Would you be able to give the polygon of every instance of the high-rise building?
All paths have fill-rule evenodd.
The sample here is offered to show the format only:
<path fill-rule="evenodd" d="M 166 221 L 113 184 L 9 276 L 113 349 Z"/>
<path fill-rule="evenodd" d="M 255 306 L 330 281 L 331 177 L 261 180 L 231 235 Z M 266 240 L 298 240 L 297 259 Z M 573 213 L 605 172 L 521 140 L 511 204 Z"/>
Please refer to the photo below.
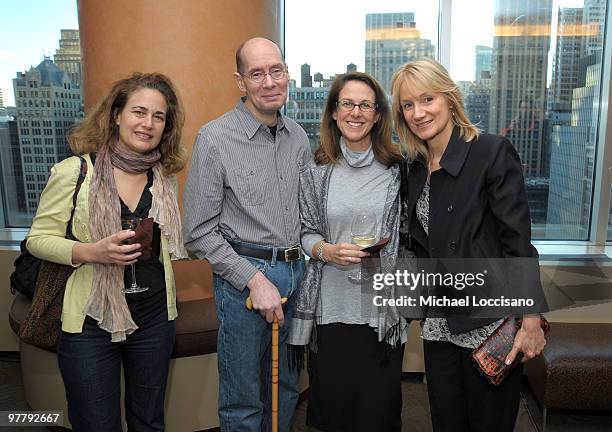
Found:
<path fill-rule="evenodd" d="M 580 53 L 577 59 L 573 59 L 575 66 L 574 88 L 572 90 L 571 112 L 564 114 L 569 115 L 569 119 L 552 126 L 550 155 L 550 189 L 548 207 L 548 219 L 546 229 L 546 237 L 550 239 L 564 238 L 582 240 L 588 238 L 589 226 L 589 218 L 593 188 L 593 181 L 597 135 L 599 96 L 603 42 L 603 25 L 605 17 L 605 0 L 585 0 L 582 16 Z M 560 58 L 564 56 L 562 44 L 558 44 L 555 56 Z M 551 119 L 561 114 L 550 112 Z"/>
<path fill-rule="evenodd" d="M 0 108 L 4 108 L 3 96 L 2 89 L 0 89 Z"/>
<path fill-rule="evenodd" d="M 430 40 L 422 39 L 419 31 L 414 20 L 414 13 L 404 12 L 406 13 L 382 13 L 366 14 L 365 71 L 378 79 L 386 91 L 390 94 L 390 84 L 394 73 L 398 67 L 409 61 L 426 57 L 435 58 L 435 48 Z"/>
<path fill-rule="evenodd" d="M 310 65 L 306 63 L 304 63 L 301 67 L 301 87 L 312 87 L 312 77 L 310 73 Z"/>
<path fill-rule="evenodd" d="M 39 196 L 45 185 L 51 168 L 54 164 L 71 155 L 66 138 L 70 128 L 83 116 L 81 87 L 69 78 L 68 74 L 59 68 L 46 56 L 41 63 L 25 72 L 18 72 L 13 81 L 21 158 L 24 176 L 26 210 L 28 214 L 33 215 L 37 207 Z"/>
<path fill-rule="evenodd" d="M 484 132 L 488 132 L 489 122 L 490 89 L 490 86 L 482 81 L 479 81 L 471 84 L 465 97 L 465 104 L 468 116 L 471 122 Z"/>
<path fill-rule="evenodd" d="M 491 66 L 492 52 L 492 48 L 490 47 L 480 45 L 476 45 L 475 50 L 475 76 L 474 81 L 478 82 L 479 80 L 483 79 L 490 77 Z M 483 72 L 488 72 L 488 73 L 483 76 Z"/>
<path fill-rule="evenodd" d="M 571 112 L 572 90 L 577 87 L 579 68 L 579 60 L 583 56 L 584 38 L 585 38 L 582 25 L 583 21 L 583 8 L 560 8 L 558 12 L 558 18 L 556 44 L 556 49 L 554 57 L 550 100 L 548 105 L 551 111 L 560 112 Z"/>
<path fill-rule="evenodd" d="M 583 41 L 584 45 L 583 50 L 584 55 L 596 54 L 600 57 L 603 49 L 604 26 L 606 10 L 606 0 L 584 0 L 583 15 L 583 23 L 586 35 Z"/>
<path fill-rule="evenodd" d="M 546 231 L 546 237 L 552 239 L 568 239 L 583 240 L 588 237 L 590 208 L 593 189 L 593 180 L 599 99 L 599 85 L 601 64 L 597 62 L 598 54 L 588 56 L 594 63 L 587 67 L 584 85 L 574 89 L 570 125 L 553 126 L 551 140 L 550 185 Z"/>
<path fill-rule="evenodd" d="M 495 0 L 495 30 L 492 55 L 491 96 L 489 123 L 489 132 L 505 135 L 512 141 L 520 156 L 524 167 L 524 174 L 528 177 L 542 177 L 547 143 L 544 133 L 544 124 L 546 101 L 547 62 L 550 45 L 550 34 L 552 10 L 552 0 Z"/>
<path fill-rule="evenodd" d="M 5 116 L 0 116 L 0 159 L 1 177 L 0 182 L 2 189 L 2 205 L 6 210 L 4 213 L 5 218 L 4 222 L 5 226 L 14 227 L 26 226 L 30 220 L 26 212 L 26 206 L 24 180 L 21 159 L 17 121 L 13 117 Z"/>
<path fill-rule="evenodd" d="M 289 94 L 288 101 L 286 105 L 286 115 L 296 121 L 305 130 L 310 142 L 311 150 L 314 150 L 319 145 L 320 139 L 320 124 L 328 94 L 330 89 L 328 85 L 317 87 L 297 87 L 294 79 L 289 81 Z M 326 81 L 321 78 L 320 83 Z"/>
<path fill-rule="evenodd" d="M 56 52 L 54 58 L 54 63 L 62 70 L 67 73 L 70 79 L 74 83 L 81 85 L 82 74 L 79 30 L 63 29 L 61 31 L 61 37 L 59 41 L 59 48 Z"/>

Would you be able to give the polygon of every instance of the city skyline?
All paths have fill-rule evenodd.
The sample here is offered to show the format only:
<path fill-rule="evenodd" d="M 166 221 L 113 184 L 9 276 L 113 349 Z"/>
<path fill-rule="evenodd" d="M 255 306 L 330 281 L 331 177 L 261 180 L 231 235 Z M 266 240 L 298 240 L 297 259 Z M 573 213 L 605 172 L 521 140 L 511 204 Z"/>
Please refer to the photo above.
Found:
<path fill-rule="evenodd" d="M 6 1 L 0 1 L 0 64 L 0 87 L 4 95 L 4 106 L 15 106 L 12 82 L 16 72 L 22 72 L 40 63 L 44 55 L 52 56 L 59 47 L 60 29 L 79 29 L 76 0 L 48 0 L 43 2 L 35 0 L 19 0 L 18 2 Z"/>
<path fill-rule="evenodd" d="M 602 0 L 498 0 L 491 3 L 495 8 L 486 21 L 495 24 L 489 35 L 491 41 L 474 44 L 459 38 L 451 38 L 452 53 L 459 51 L 471 65 L 470 76 L 460 80 L 452 66 L 449 71 L 464 93 L 468 115 L 485 132 L 506 135 L 515 146 L 522 160 L 536 238 L 582 238 L 588 235 L 597 127 L 598 93 L 601 72 L 602 32 L 606 2 Z M 54 49 L 33 56 L 25 64 L 12 70 L 10 77 L 19 93 L 15 104 L 13 88 L 0 88 L 5 108 L 0 113 L 0 135 L 6 154 L 2 159 L 5 213 L 13 205 L 25 214 L 32 214 L 52 165 L 70 154 L 65 140 L 67 131 L 83 115 L 79 84 L 72 88 L 69 83 L 80 79 L 78 28 L 65 26 L 53 31 Z M 420 57 L 436 57 L 438 52 L 437 24 L 432 26 L 433 10 L 419 9 L 414 2 L 401 2 L 416 6 L 399 9 L 396 2 L 395 12 L 374 12 L 374 6 L 351 12 L 359 24 L 342 26 L 343 36 L 332 40 L 339 48 L 327 50 L 335 54 L 335 70 L 323 69 L 310 64 L 308 54 L 286 40 L 287 62 L 300 72 L 291 75 L 286 113 L 305 128 L 313 149 L 318 143 L 320 121 L 331 83 L 337 74 L 350 70 L 366 71 L 377 77 L 387 89 L 392 73 L 404 62 Z M 58 67 L 68 74 L 52 87 L 37 90 L 38 85 L 46 87 L 44 75 L 55 75 Z M 454 7 L 452 34 L 456 34 L 466 24 L 458 18 L 465 10 Z M 362 40 L 351 40 L 352 31 L 362 35 Z M 59 113 L 37 114 L 55 107 Z M 300 39 L 308 39 L 302 30 Z M 0 59 L 7 52 L 0 50 Z M 67 102 L 71 109 L 62 109 Z"/>

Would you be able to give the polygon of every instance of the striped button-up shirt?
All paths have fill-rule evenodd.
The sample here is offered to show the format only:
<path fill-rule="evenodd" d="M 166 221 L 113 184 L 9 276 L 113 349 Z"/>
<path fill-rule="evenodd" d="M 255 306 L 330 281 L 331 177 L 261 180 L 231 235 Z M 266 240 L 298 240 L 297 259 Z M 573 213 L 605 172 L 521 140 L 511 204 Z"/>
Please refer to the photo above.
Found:
<path fill-rule="evenodd" d="M 300 238 L 300 221 L 298 203 L 298 189 L 299 167 L 308 163 L 311 157 L 308 139 L 303 129 L 292 120 L 279 114 L 278 118 L 276 136 L 252 114 L 241 99 L 234 109 L 205 125 L 200 130 L 196 139 L 183 198 L 185 246 L 192 255 L 209 261 L 214 272 L 228 281 L 239 290 L 243 290 L 250 278 L 255 275 L 257 269 L 233 250 L 226 240 L 283 248 L 299 244 Z"/>

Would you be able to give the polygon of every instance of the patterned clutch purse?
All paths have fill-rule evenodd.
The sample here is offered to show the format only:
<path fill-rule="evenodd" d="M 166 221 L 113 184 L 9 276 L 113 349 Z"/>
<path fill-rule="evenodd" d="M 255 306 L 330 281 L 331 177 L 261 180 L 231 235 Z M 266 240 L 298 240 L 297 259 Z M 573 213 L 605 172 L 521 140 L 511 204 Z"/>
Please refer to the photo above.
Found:
<path fill-rule="evenodd" d="M 509 315 L 494 332 L 473 351 L 471 355 L 476 367 L 487 379 L 492 385 L 499 386 L 513 369 L 517 366 L 523 356 L 520 352 L 512 364 L 508 365 L 505 364 L 505 359 L 511 350 L 513 345 L 515 336 L 520 328 L 522 323 L 521 319 Z M 541 327 L 546 335 L 550 328 L 549 322 L 543 317 L 541 317 Z"/>

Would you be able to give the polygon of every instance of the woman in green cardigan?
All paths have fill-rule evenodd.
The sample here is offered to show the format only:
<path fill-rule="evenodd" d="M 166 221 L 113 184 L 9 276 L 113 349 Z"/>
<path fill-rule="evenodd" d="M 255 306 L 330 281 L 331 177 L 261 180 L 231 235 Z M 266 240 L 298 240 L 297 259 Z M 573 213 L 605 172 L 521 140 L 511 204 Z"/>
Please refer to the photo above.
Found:
<path fill-rule="evenodd" d="M 27 247 L 32 254 L 42 259 L 76 267 L 66 285 L 62 315 L 62 329 L 58 346 L 59 367 L 65 384 L 70 420 L 75 431 L 98 431 L 121 430 L 120 377 L 122 364 L 125 378 L 125 412 L 129 430 L 164 430 L 163 405 L 170 358 L 174 342 L 176 310 L 175 288 L 171 259 L 185 258 L 173 175 L 183 168 L 185 161 L 181 144 L 181 133 L 184 120 L 182 106 L 171 81 L 162 74 L 136 74 L 118 81 L 68 137 L 72 151 L 86 160 L 88 171 L 77 197 L 71 230 L 78 241 L 64 238 L 72 207 L 72 200 L 81 165 L 79 157 L 70 157 L 55 165 L 43 193 L 28 236 Z M 152 237 L 150 250 L 139 243 L 129 244 L 135 235 L 134 230 L 122 230 L 122 218 L 152 218 Z M 148 290 L 126 295 L 122 289 L 132 284 L 131 264 L 135 264 L 136 281 Z"/>

